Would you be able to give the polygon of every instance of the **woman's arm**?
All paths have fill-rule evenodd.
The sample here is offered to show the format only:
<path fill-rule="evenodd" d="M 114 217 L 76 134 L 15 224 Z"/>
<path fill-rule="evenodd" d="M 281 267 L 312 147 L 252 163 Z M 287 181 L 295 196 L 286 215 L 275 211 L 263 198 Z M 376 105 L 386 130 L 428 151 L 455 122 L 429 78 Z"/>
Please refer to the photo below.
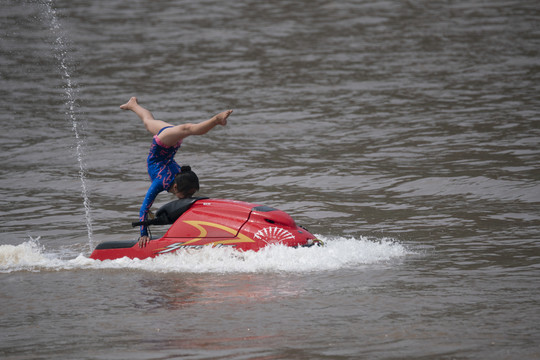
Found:
<path fill-rule="evenodd" d="M 148 190 L 140 209 L 139 217 L 139 221 L 146 221 L 148 217 L 148 213 L 154 201 L 158 194 L 164 190 L 161 179 L 155 179 Z M 144 248 L 150 240 L 148 234 L 147 226 L 141 225 L 140 229 L 140 233 L 139 246 Z"/>

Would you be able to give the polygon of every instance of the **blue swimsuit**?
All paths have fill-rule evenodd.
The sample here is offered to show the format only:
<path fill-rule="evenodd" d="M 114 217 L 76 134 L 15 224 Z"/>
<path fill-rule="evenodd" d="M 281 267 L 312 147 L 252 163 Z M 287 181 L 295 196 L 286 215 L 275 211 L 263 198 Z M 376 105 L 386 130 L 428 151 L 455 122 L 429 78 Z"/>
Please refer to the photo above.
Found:
<path fill-rule="evenodd" d="M 155 199 L 159 193 L 170 188 L 173 183 L 175 177 L 180 171 L 180 166 L 175 162 L 174 157 L 182 142 L 181 140 L 175 146 L 167 146 L 161 142 L 157 135 L 155 135 L 152 142 L 147 160 L 148 171 L 152 184 L 148 190 L 140 210 L 140 221 L 147 221 L 148 213 Z M 140 231 L 141 236 L 148 236 L 148 234 L 146 226 L 141 226 Z M 165 129 L 169 127 L 164 127 L 159 131 L 158 135 Z"/>

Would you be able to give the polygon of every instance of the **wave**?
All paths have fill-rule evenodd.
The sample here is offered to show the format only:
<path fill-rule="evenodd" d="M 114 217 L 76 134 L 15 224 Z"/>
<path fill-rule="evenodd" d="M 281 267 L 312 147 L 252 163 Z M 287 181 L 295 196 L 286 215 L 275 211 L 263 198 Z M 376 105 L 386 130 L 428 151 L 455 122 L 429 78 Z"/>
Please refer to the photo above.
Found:
<path fill-rule="evenodd" d="M 325 242 L 325 246 L 305 248 L 293 248 L 281 245 L 271 245 L 257 252 L 250 251 L 242 252 L 229 248 L 217 248 L 205 247 L 201 249 L 182 249 L 172 254 L 167 254 L 151 259 L 144 260 L 123 258 L 121 259 L 100 261 L 91 259 L 82 254 L 72 259 L 64 259 L 56 253 L 49 252 L 39 242 L 39 238 L 30 240 L 19 245 L 0 245 L 0 272 L 5 273 L 20 271 L 53 271 L 83 269 L 136 269 L 145 271 L 169 273 L 246 273 L 269 272 L 315 272 L 328 271 L 374 264 L 384 264 L 402 259 L 413 252 L 397 241 L 391 238 L 371 239 L 362 236 L 358 238 L 317 236 Z"/>

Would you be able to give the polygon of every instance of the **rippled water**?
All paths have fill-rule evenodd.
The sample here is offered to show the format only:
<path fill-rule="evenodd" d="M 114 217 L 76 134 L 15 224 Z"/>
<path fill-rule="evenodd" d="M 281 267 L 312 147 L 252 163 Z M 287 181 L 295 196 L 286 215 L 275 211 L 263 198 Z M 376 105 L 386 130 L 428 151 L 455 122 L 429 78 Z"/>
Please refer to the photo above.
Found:
<path fill-rule="evenodd" d="M 311 359 L 361 358 L 512 359 L 539 358 L 540 192 L 540 74 L 540 10 L 535 1 L 248 1 L 6 1 L 0 3 L 0 109 L 1 132 L 0 211 L 2 215 L 0 246 L 1 315 L 0 354 L 5 359 L 105 359 L 228 358 Z M 325 248 L 297 249 L 272 248 L 256 254 L 240 254 L 223 250 L 183 253 L 150 261 L 93 262 L 88 250 L 101 241 L 137 238 L 137 232 L 130 228 L 148 186 L 145 161 L 151 138 L 135 115 L 117 109 L 133 94 L 158 117 L 173 123 L 201 121 L 224 109 L 235 109 L 228 125 L 201 137 L 187 138 L 176 160 L 192 166 L 201 179 L 201 195 L 260 203 L 283 209 L 327 242 Z M 86 188 L 91 212 L 85 213 L 83 184 Z M 161 194 L 156 207 L 172 199 Z M 74 123 L 83 140 L 75 138 Z"/>

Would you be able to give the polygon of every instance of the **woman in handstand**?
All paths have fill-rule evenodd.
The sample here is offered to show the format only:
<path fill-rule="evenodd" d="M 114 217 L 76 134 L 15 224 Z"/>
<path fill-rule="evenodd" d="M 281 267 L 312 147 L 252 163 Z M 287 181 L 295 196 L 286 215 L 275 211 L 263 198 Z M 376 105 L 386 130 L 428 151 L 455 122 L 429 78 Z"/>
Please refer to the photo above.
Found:
<path fill-rule="evenodd" d="M 148 131 L 154 135 L 147 160 L 148 170 L 152 183 L 145 197 L 139 213 L 140 221 L 147 220 L 149 210 L 158 194 L 165 190 L 174 194 L 179 198 L 191 197 L 199 188 L 197 176 L 191 170 L 189 166 L 180 167 L 175 161 L 174 157 L 184 138 L 191 135 L 201 135 L 205 134 L 217 125 L 225 126 L 232 110 L 223 111 L 209 119 L 196 124 L 189 123 L 175 126 L 163 121 L 154 118 L 151 112 L 139 105 L 136 98 L 132 97 L 126 104 L 119 106 L 124 110 L 131 110 L 140 118 Z M 140 233 L 139 246 L 144 248 L 150 240 L 146 226 L 141 226 Z"/>

